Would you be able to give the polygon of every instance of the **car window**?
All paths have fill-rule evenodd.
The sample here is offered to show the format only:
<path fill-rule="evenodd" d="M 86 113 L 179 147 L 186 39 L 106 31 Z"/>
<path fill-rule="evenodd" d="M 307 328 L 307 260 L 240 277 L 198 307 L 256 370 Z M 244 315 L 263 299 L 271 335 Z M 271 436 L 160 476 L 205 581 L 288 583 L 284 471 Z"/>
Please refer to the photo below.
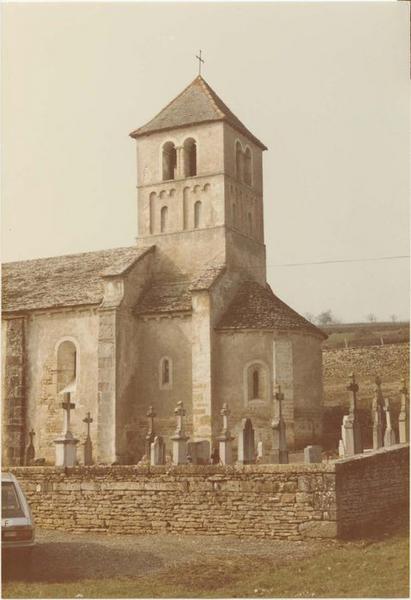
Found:
<path fill-rule="evenodd" d="M 25 515 L 22 509 L 17 493 L 15 486 L 13 482 L 2 482 L 2 518 L 24 517 Z"/>

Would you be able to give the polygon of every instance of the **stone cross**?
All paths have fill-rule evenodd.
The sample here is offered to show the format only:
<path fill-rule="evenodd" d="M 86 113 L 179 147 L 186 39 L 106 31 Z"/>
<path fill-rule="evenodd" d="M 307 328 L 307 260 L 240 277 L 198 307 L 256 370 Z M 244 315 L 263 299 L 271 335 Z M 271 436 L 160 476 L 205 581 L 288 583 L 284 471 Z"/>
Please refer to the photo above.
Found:
<path fill-rule="evenodd" d="M 84 464 L 87 466 L 93 464 L 92 455 L 92 444 L 90 436 L 90 424 L 94 421 L 91 417 L 90 412 L 88 412 L 85 419 L 82 420 L 87 426 L 87 435 L 86 439 L 84 443 Z"/>
<path fill-rule="evenodd" d="M 199 75 L 201 75 L 201 65 L 204 64 L 205 61 L 203 59 L 201 54 L 202 52 L 200 49 L 199 54 L 200 55 L 196 55 L 197 60 L 198 58 L 199 64 Z"/>
<path fill-rule="evenodd" d="M 223 426 L 222 431 L 218 439 L 219 443 L 219 456 L 221 464 L 232 464 L 233 460 L 232 453 L 232 442 L 234 439 L 231 435 L 228 425 L 228 418 L 231 413 L 226 403 L 224 403 L 220 412 L 220 414 L 223 418 Z"/>
<path fill-rule="evenodd" d="M 174 412 L 177 418 L 177 427 L 175 433 L 172 437 L 173 445 L 173 464 L 179 465 L 180 464 L 185 464 L 187 461 L 187 441 L 189 437 L 185 435 L 183 424 L 183 417 L 185 416 L 186 412 L 183 406 L 183 402 L 179 401 L 176 408 Z"/>
<path fill-rule="evenodd" d="M 67 434 L 70 430 L 70 411 L 75 408 L 75 404 L 71 402 L 71 396 L 70 392 L 65 393 L 66 399 L 62 402 L 61 407 L 66 411 L 65 414 L 65 421 L 63 434 Z"/>
<path fill-rule="evenodd" d="M 390 407 L 390 403 L 388 399 L 386 399 L 385 409 L 386 419 L 386 427 L 384 437 L 384 447 L 389 447 L 396 444 L 396 439 L 395 432 L 392 427 L 391 412 Z"/>
<path fill-rule="evenodd" d="M 350 414 L 356 415 L 357 405 L 357 393 L 359 389 L 359 387 L 355 379 L 355 374 L 351 372 L 350 377 L 350 383 L 347 387 L 347 390 L 351 392 L 352 396 L 351 400 L 350 401 Z"/>
<path fill-rule="evenodd" d="M 145 447 L 145 454 L 150 457 L 151 449 L 151 445 L 154 440 L 155 436 L 154 429 L 154 419 L 156 415 L 154 411 L 152 406 L 149 406 L 149 408 L 147 412 L 147 416 L 149 420 L 149 425 L 145 440 L 146 440 Z"/>
<path fill-rule="evenodd" d="M 350 382 L 346 389 L 351 392 L 352 396 L 350 402 L 350 406 L 349 415 L 347 415 L 343 418 L 342 431 L 342 439 L 344 450 L 344 456 L 350 456 L 355 454 L 359 454 L 363 452 L 361 429 L 357 413 L 357 394 L 359 387 L 355 379 L 355 373 L 350 373 Z"/>
<path fill-rule="evenodd" d="M 375 379 L 375 395 L 372 406 L 373 420 L 373 450 L 377 449 L 383 446 L 383 427 L 384 401 L 381 389 L 381 379 L 377 376 Z"/>
<path fill-rule="evenodd" d="M 33 429 L 30 430 L 28 434 L 30 438 L 29 444 L 26 450 L 26 465 L 30 465 L 34 461 L 35 455 L 35 451 L 34 447 L 33 440 L 35 433 Z"/>
<path fill-rule="evenodd" d="M 281 390 L 281 386 L 277 384 L 274 396 L 277 402 L 277 417 L 272 420 L 271 425 L 273 432 L 273 441 L 271 461 L 275 464 L 284 464 L 288 463 L 288 453 L 286 437 L 286 425 L 282 415 L 282 403 L 284 399 L 284 394 Z"/>
<path fill-rule="evenodd" d="M 242 421 L 242 428 L 239 435 L 238 444 L 238 462 L 241 464 L 250 464 L 254 463 L 255 459 L 255 451 L 254 430 L 252 424 L 251 419 L 245 417 Z"/>
<path fill-rule="evenodd" d="M 405 378 L 402 378 L 402 386 L 400 390 L 401 396 L 401 406 L 399 416 L 399 443 L 407 443 L 409 440 L 408 417 L 408 406 L 409 398 L 408 391 Z"/>

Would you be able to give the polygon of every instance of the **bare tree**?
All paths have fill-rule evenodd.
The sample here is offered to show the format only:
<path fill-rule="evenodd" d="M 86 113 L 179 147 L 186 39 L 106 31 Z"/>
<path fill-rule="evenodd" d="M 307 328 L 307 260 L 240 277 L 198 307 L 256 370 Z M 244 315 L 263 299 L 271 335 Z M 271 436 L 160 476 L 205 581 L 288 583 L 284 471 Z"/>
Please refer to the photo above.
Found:
<path fill-rule="evenodd" d="M 315 321 L 315 316 L 311 313 L 309 312 L 305 312 L 304 315 L 305 319 L 312 323 L 316 322 Z"/>
<path fill-rule="evenodd" d="M 324 311 L 318 315 L 316 319 L 318 324 L 321 325 L 325 325 L 335 323 L 335 320 L 333 315 L 331 309 L 326 310 L 328 311 Z"/>
<path fill-rule="evenodd" d="M 397 322 L 398 318 L 396 314 L 392 314 L 391 316 L 390 314 L 390 318 L 393 323 Z"/>
<path fill-rule="evenodd" d="M 369 313 L 366 317 L 367 321 L 371 323 L 372 322 L 376 322 L 377 320 L 377 318 L 375 314 L 373 313 Z"/>

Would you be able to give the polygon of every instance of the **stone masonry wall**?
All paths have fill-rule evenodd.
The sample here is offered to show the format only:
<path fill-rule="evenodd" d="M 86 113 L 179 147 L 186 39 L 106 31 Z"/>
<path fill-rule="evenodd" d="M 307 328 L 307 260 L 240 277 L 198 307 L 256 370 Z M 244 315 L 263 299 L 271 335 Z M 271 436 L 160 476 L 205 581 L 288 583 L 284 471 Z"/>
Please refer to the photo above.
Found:
<path fill-rule="evenodd" d="M 335 537 L 348 531 L 359 523 L 371 520 L 392 511 L 407 500 L 408 446 L 398 446 L 391 449 L 363 455 L 357 458 L 316 465 L 255 465 L 226 467 L 218 466 L 143 467 L 131 466 L 101 467 L 79 467 L 63 470 L 50 467 L 15 467 L 13 471 L 22 484 L 32 508 L 37 526 L 78 532 L 145 533 L 167 532 L 178 534 L 231 534 L 278 539 L 300 540 L 304 537 Z"/>
<path fill-rule="evenodd" d="M 343 459 L 336 462 L 336 486 L 338 525 L 338 536 L 344 536 L 356 532 L 363 527 L 378 525 L 390 521 L 395 510 L 408 503 L 409 477 L 409 458 L 408 445 L 399 445 L 386 449 L 381 449 L 372 453 L 367 453 L 348 459 Z"/>

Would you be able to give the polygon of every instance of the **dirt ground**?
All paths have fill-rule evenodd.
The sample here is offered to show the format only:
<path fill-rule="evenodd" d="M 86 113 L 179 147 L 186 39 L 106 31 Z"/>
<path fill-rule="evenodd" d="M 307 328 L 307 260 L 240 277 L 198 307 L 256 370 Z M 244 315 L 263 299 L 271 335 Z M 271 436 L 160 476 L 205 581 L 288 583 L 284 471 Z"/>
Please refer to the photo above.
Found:
<path fill-rule="evenodd" d="M 199 560 L 205 557 L 254 557 L 269 558 L 279 564 L 304 557 L 315 542 L 294 542 L 248 539 L 241 539 L 229 536 L 182 536 L 160 535 L 150 536 L 95 534 L 71 534 L 58 531 L 36 530 L 37 543 L 33 553 L 30 572 L 19 563 L 18 557 L 6 557 L 3 567 L 3 579 L 42 582 L 60 582 L 91 578 L 134 577 L 165 569 L 183 563 Z"/>

